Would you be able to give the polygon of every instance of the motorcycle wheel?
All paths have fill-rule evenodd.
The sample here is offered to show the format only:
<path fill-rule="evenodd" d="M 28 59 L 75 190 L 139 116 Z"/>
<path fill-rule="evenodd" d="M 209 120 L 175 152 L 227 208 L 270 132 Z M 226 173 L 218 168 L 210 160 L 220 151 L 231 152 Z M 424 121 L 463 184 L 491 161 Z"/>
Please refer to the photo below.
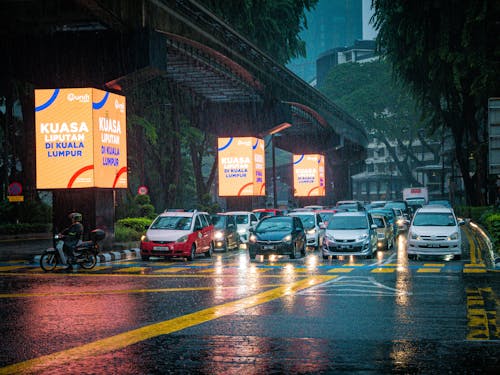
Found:
<path fill-rule="evenodd" d="M 82 255 L 82 260 L 77 262 L 83 269 L 91 269 L 95 266 L 97 262 L 97 256 L 91 253 L 86 253 Z"/>
<path fill-rule="evenodd" d="M 41 256 L 40 261 L 40 267 L 46 272 L 52 271 L 56 268 L 57 264 L 57 260 L 56 255 L 55 253 L 48 253 L 44 252 Z"/>

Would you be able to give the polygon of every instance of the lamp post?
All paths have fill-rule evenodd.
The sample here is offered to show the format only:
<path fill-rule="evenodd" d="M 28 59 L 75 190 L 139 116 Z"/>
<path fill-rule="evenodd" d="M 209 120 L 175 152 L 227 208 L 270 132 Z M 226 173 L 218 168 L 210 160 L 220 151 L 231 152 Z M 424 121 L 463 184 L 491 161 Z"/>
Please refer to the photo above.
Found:
<path fill-rule="evenodd" d="M 278 134 L 274 133 L 271 135 L 272 149 L 272 169 L 273 177 L 272 175 L 273 181 L 273 206 L 276 210 L 277 206 L 277 195 L 276 170 L 275 149 L 275 139 L 274 139 Z"/>

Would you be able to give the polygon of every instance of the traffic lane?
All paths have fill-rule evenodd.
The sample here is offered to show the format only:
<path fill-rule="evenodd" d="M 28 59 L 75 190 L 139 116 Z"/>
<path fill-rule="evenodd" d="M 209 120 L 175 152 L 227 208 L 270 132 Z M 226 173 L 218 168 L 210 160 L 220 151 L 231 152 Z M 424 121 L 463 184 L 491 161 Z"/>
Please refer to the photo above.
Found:
<path fill-rule="evenodd" d="M 250 308 L 241 301 L 235 301 L 239 307 L 218 306 L 227 312 L 214 320 L 192 316 L 184 320 L 191 322 L 183 329 L 175 330 L 170 327 L 183 328 L 171 320 L 167 325 L 172 333 L 156 332 L 151 336 L 111 353 L 94 354 L 91 361 L 76 355 L 69 365 L 53 362 L 50 366 L 51 371 L 68 370 L 78 372 L 90 369 L 95 373 L 157 373 L 213 372 L 236 373 L 366 371 L 385 373 L 396 371 L 428 373 L 493 371 L 498 364 L 498 343 L 466 341 L 467 328 L 463 310 L 463 279 L 459 276 L 450 277 L 410 274 L 379 275 L 378 279 L 340 276 L 295 293 L 282 295 Z"/>
<path fill-rule="evenodd" d="M 327 276 L 316 276 L 300 280 L 246 297 L 225 303 L 211 308 L 209 302 L 205 308 L 197 298 L 196 306 L 191 306 L 191 313 L 183 314 L 177 310 L 173 316 L 163 321 L 161 315 L 155 316 L 155 323 L 151 323 L 146 316 L 129 315 L 130 321 L 137 317 L 140 322 L 135 329 L 123 332 L 124 326 L 121 333 L 100 340 L 96 337 L 90 336 L 95 341 L 89 342 L 89 331 L 81 332 L 75 337 L 66 337 L 63 345 L 60 336 L 55 343 L 44 343 L 39 341 L 38 337 L 30 337 L 28 343 L 34 347 L 39 355 L 47 350 L 46 355 L 33 359 L 31 351 L 25 362 L 15 363 L 0 369 L 0 373 L 14 373 L 32 370 L 39 367 L 45 369 L 61 363 L 67 363 L 82 358 L 121 349 L 135 343 L 162 335 L 167 334 L 223 316 L 286 296 L 331 278 Z M 72 301 L 65 299 L 59 305 L 73 302 L 71 310 L 67 311 L 63 308 L 58 311 L 58 321 L 66 321 L 67 325 L 52 326 L 48 333 L 41 327 L 30 327 L 26 331 L 46 338 L 50 338 L 50 332 L 54 329 L 63 329 L 77 326 L 76 321 L 70 320 L 78 316 L 80 324 L 87 326 L 100 323 L 92 319 L 86 320 L 85 315 L 80 314 L 86 307 L 87 300 Z M 154 305 L 158 306 L 158 311 L 165 309 L 176 309 L 168 304 L 172 301 L 163 301 L 155 298 Z M 37 317 L 47 326 L 51 326 L 50 316 L 43 315 L 45 311 L 43 307 Z M 19 355 L 25 356 L 28 350 L 16 351 L 23 348 L 17 347 L 15 351 L 9 350 L 7 357 Z M 141 312 L 145 312 L 151 306 L 146 304 L 140 304 Z M 135 294 L 130 295 L 132 308 L 136 307 Z M 120 301 L 121 308 L 128 307 L 124 301 Z M 97 306 L 93 305 L 90 311 L 95 311 Z M 58 347 L 56 343 L 62 343 L 63 348 Z M 110 304 L 114 301 L 106 299 Z M 72 347 L 76 345 L 82 345 L 79 347 Z"/>

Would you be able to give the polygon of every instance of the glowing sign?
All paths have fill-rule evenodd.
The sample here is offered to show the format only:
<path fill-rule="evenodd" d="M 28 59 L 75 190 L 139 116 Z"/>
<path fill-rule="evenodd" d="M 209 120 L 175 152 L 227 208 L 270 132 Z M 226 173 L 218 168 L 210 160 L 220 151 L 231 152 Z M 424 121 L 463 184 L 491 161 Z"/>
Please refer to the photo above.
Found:
<path fill-rule="evenodd" d="M 321 196 L 325 196 L 325 178 L 324 155 L 312 154 L 310 155 L 293 155 L 294 192 L 294 196 L 299 197 Z"/>
<path fill-rule="evenodd" d="M 93 88 L 73 88 L 69 89 L 49 89 L 35 90 L 36 159 L 37 189 L 78 188 L 98 187 L 105 188 L 127 188 L 126 110 L 125 97 Z"/>
<path fill-rule="evenodd" d="M 219 196 L 261 196 L 265 195 L 265 161 L 264 140 L 252 137 L 231 137 L 229 138 L 218 138 L 218 160 L 219 182 Z"/>

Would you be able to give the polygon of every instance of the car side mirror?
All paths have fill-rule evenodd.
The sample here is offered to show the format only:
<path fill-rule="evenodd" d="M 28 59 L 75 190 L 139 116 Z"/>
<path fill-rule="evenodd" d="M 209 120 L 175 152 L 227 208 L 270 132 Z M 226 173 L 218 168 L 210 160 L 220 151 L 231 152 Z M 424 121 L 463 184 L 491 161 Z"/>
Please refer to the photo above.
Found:
<path fill-rule="evenodd" d="M 466 222 L 462 219 L 458 220 L 458 225 L 460 226 L 461 225 L 465 225 Z"/>

